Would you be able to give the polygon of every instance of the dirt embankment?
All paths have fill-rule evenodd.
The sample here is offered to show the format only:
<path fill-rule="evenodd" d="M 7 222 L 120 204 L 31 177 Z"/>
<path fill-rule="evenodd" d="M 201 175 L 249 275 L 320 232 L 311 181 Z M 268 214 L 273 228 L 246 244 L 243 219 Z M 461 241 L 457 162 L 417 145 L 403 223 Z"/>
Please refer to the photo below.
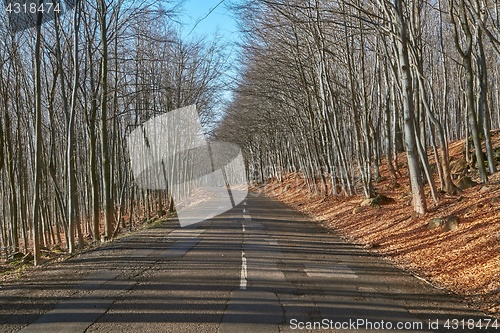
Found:
<path fill-rule="evenodd" d="M 464 190 L 456 195 L 441 195 L 439 202 L 435 203 L 428 197 L 428 212 L 423 216 L 416 216 L 410 203 L 411 193 L 403 155 L 399 162 L 401 177 L 393 180 L 389 176 L 384 166 L 382 169 L 382 180 L 376 184 L 376 192 L 391 198 L 382 204 L 371 204 L 363 196 L 343 197 L 326 197 L 309 193 L 301 174 L 290 174 L 281 181 L 272 181 L 261 187 L 255 189 L 273 197 L 321 222 L 324 226 L 340 233 L 349 241 L 363 245 L 403 269 L 411 272 L 437 287 L 444 288 L 464 296 L 475 306 L 492 315 L 500 317 L 500 173 L 491 176 L 489 184 L 479 184 Z M 463 143 L 455 143 L 450 146 L 450 152 L 454 159 L 460 159 Z M 474 174 L 469 175 L 474 179 Z"/>

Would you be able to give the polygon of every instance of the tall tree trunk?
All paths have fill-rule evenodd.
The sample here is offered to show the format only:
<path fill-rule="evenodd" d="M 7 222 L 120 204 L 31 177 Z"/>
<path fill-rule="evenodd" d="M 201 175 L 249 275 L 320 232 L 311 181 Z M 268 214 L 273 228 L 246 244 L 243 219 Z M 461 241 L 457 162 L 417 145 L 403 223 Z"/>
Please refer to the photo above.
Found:
<path fill-rule="evenodd" d="M 74 246 L 75 234 L 75 223 L 78 223 L 78 215 L 76 189 L 76 173 L 75 152 L 74 131 L 75 113 L 76 109 L 79 74 L 79 59 L 78 55 L 79 29 L 79 0 L 76 0 L 75 4 L 73 20 L 74 37 L 73 42 L 73 83 L 70 110 L 67 133 L 67 157 L 66 161 L 68 181 L 68 206 L 67 204 L 68 213 L 69 253 L 73 253 L 75 249 Z M 79 245 L 83 246 L 81 239 L 79 239 Z M 79 232 L 79 238 L 81 238 L 81 232 Z"/>
<path fill-rule="evenodd" d="M 464 0 L 460 0 L 460 4 L 458 10 L 458 15 L 455 11 L 455 7 L 454 0 L 450 0 L 450 18 L 454 28 L 454 39 L 456 48 L 463 60 L 466 73 L 466 105 L 469 129 L 474 143 L 475 152 L 479 176 L 482 182 L 487 182 L 488 180 L 486 169 L 484 164 L 484 160 L 476 113 L 475 109 L 474 92 L 474 74 L 472 62 L 472 58 L 473 38 L 468 21 L 466 5 Z M 458 28 L 455 15 L 460 21 L 461 27 L 465 37 L 465 49 L 460 45 Z"/>
<path fill-rule="evenodd" d="M 98 95 L 94 74 L 94 65 L 92 59 L 91 43 L 89 41 L 87 49 L 87 56 L 90 60 L 89 69 L 90 93 L 90 109 L 87 115 L 87 123 L 89 134 L 89 174 L 91 190 L 92 229 L 93 239 L 94 242 L 100 242 L 100 206 L 99 183 L 98 172 L 97 157 L 98 153 L 97 148 L 97 136 L 96 132 L 97 110 L 97 93 Z"/>
<path fill-rule="evenodd" d="M 404 124 L 405 142 L 413 199 L 413 206 L 416 213 L 424 214 L 427 208 L 423 184 L 421 177 L 421 172 L 418 160 L 417 144 L 416 142 L 414 122 L 414 114 L 411 71 L 410 67 L 408 51 L 407 22 L 403 12 L 404 1 L 399 0 L 395 0 L 395 6 L 398 22 L 397 21 L 398 35 L 398 54 L 400 61 L 401 78 L 402 84 Z"/>
<path fill-rule="evenodd" d="M 482 32 L 480 28 L 477 28 L 477 42 L 478 54 L 477 58 L 478 66 L 479 93 L 478 106 L 478 113 L 481 115 L 483 132 L 485 140 L 485 145 L 489 171 L 491 175 L 497 171 L 492 145 L 491 136 L 491 120 L 489 111 L 487 93 L 488 95 L 488 82 L 486 61 L 483 43 Z"/>
<path fill-rule="evenodd" d="M 42 173 L 42 114 L 41 109 L 42 105 L 41 100 L 41 36 L 42 11 L 37 11 L 36 33 L 35 56 L 35 147 L 34 152 L 35 156 L 34 163 L 34 188 L 32 212 L 33 224 L 33 245 L 34 265 L 36 266 L 40 264 L 40 239 L 39 235 L 41 219 L 41 206 L 40 189 Z M 39 6 L 43 5 L 43 0 L 38 0 Z"/>
<path fill-rule="evenodd" d="M 99 15 L 101 34 L 101 107 L 100 129 L 101 147 L 102 179 L 103 204 L 104 216 L 104 235 L 105 239 L 109 239 L 112 235 L 113 211 L 113 201 L 111 195 L 112 186 L 110 162 L 109 144 L 108 139 L 107 115 L 108 83 L 108 51 L 107 28 L 107 8 L 105 0 L 98 0 L 99 11 Z"/>

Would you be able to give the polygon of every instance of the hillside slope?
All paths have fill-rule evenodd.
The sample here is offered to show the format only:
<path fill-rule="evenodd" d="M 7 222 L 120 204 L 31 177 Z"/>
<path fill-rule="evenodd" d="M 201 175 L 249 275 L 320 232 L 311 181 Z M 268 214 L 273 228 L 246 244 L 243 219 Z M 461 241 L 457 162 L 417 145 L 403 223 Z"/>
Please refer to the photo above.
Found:
<path fill-rule="evenodd" d="M 403 153 L 399 158 L 401 178 L 391 180 L 384 165 L 382 169 L 382 180 L 376 184 L 376 191 L 392 199 L 390 203 L 382 205 L 372 205 L 361 196 L 345 197 L 326 197 L 308 192 L 301 174 L 290 174 L 280 182 L 273 180 L 255 190 L 277 198 L 284 203 L 316 219 L 326 227 L 338 232 L 351 242 L 362 245 L 385 258 L 401 268 L 409 271 L 439 288 L 444 288 L 464 296 L 476 307 L 495 316 L 500 316 L 500 173 L 491 176 L 489 184 L 479 184 L 464 190 L 455 196 L 443 195 L 437 204 L 428 196 L 428 212 L 423 216 L 415 216 L 409 201 L 411 195 L 405 164 L 405 157 Z M 450 145 L 450 154 L 454 160 L 461 159 L 463 142 L 456 142 Z M 455 230 L 448 230 L 446 223 L 450 218 L 459 224 Z M 499 141 L 499 135 L 495 135 L 495 141 Z M 473 180 L 476 176 L 471 172 L 470 176 Z"/>

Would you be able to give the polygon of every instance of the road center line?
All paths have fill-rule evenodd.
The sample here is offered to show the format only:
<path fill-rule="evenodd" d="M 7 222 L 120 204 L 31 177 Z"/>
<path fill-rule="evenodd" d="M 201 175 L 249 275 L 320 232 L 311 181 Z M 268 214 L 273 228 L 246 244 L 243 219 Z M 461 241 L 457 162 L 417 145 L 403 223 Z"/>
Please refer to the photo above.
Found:
<path fill-rule="evenodd" d="M 247 282 L 247 259 L 246 259 L 244 250 L 242 247 L 242 264 L 240 276 L 240 289 L 242 290 L 246 290 Z M 242 223 L 243 239 L 243 243 L 244 241 L 244 233 L 246 229 L 245 230 L 245 225 L 246 224 Z"/>
<path fill-rule="evenodd" d="M 241 270 L 240 289 L 242 290 L 246 290 L 247 284 L 247 259 L 246 259 L 244 250 L 242 250 L 242 265 Z"/>
<path fill-rule="evenodd" d="M 279 246 L 277 240 L 273 239 L 269 239 L 268 242 L 271 246 Z"/>

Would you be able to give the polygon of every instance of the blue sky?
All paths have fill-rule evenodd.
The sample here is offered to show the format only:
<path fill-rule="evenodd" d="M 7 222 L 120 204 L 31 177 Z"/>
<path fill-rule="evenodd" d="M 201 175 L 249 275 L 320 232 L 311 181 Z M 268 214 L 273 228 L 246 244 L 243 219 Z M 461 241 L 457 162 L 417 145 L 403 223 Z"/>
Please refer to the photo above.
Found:
<path fill-rule="evenodd" d="M 181 11 L 180 19 L 183 24 L 182 34 L 187 37 L 188 34 L 191 33 L 188 38 L 192 36 L 203 36 L 211 38 L 216 31 L 221 34 L 225 41 L 234 42 L 238 40 L 238 34 L 236 20 L 233 13 L 232 14 L 228 7 L 235 0 L 226 0 L 221 3 L 221 0 L 184 0 Z"/>
<path fill-rule="evenodd" d="M 220 36 L 222 44 L 226 44 L 228 54 L 229 56 L 228 61 L 231 67 L 226 73 L 228 80 L 236 76 L 238 71 L 237 58 L 238 47 L 236 45 L 239 40 L 238 28 L 235 15 L 229 8 L 232 4 L 243 1 L 241 0 L 226 0 L 221 3 L 221 0 L 183 0 L 178 18 L 182 24 L 181 35 L 188 40 L 192 38 L 196 39 L 201 37 L 205 39 L 212 40 L 216 31 Z M 228 90 L 223 93 L 226 100 L 230 100 L 232 95 L 232 91 Z M 223 104 L 219 107 L 223 108 Z"/>

